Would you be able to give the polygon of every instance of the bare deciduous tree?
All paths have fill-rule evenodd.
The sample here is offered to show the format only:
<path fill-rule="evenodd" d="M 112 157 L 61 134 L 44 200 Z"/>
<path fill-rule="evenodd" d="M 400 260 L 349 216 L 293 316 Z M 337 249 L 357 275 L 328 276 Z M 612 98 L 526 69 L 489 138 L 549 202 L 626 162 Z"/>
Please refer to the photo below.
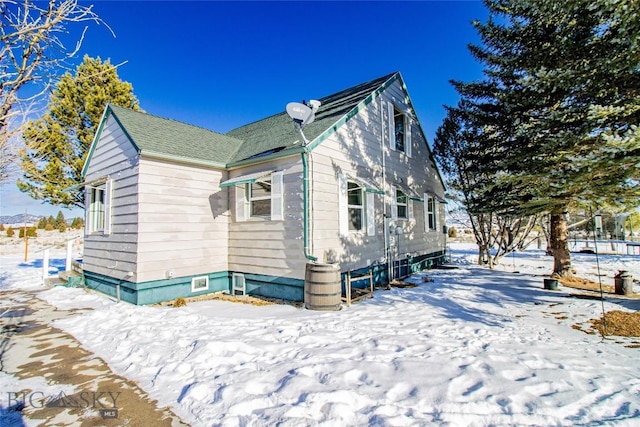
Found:
<path fill-rule="evenodd" d="M 62 69 L 67 69 L 67 61 L 77 53 L 81 45 L 87 26 L 83 28 L 73 47 L 67 48 L 61 38 L 69 32 L 69 28 L 72 24 L 93 22 L 103 23 L 93 11 L 91 6 L 80 6 L 77 0 L 50 0 L 46 3 L 29 0 L 2 0 L 0 6 L 0 184 L 10 176 L 17 156 L 19 135 L 27 117 L 34 112 Z"/>

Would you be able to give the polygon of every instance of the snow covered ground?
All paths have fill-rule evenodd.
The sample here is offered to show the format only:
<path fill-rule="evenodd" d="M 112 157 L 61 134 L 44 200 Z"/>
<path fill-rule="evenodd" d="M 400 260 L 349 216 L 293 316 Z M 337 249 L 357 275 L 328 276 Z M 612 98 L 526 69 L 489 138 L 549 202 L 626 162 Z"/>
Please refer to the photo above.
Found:
<path fill-rule="evenodd" d="M 602 316 L 602 303 L 598 300 L 570 297 L 574 290 L 560 286 L 559 291 L 543 290 L 543 277 L 551 271 L 552 259 L 537 249 L 509 255 L 495 272 L 473 264 L 476 257 L 473 245 L 452 245 L 453 270 L 432 270 L 412 277 L 418 287 L 376 291 L 375 296 L 337 312 L 315 312 L 286 305 L 256 306 L 220 301 L 201 301 L 181 308 L 132 306 L 80 289 L 55 288 L 38 294 L 59 309 L 89 308 L 56 321 L 55 325 L 77 337 L 87 349 L 104 359 L 116 373 L 136 381 L 162 406 L 169 405 L 185 422 L 195 426 L 419 426 L 430 425 L 471 426 L 511 426 L 640 425 L 640 349 L 627 347 L 634 339 L 608 339 L 571 328 Z M 578 276 L 613 285 L 613 275 L 621 268 L 640 278 L 640 256 L 603 256 L 572 254 Z M 0 289 L 39 287 L 41 273 L 36 265 L 22 264 L 18 256 L 1 256 Z M 608 298 L 604 304 L 606 310 L 640 310 L 640 300 Z M 17 379 L 5 374 L 0 377 L 0 390 L 10 383 L 15 390 Z"/>

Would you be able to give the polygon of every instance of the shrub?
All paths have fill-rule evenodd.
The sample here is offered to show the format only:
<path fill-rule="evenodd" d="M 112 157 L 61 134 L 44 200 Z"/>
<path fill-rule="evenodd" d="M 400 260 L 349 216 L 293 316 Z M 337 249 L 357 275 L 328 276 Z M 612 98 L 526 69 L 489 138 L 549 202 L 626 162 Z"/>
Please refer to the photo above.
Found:
<path fill-rule="evenodd" d="M 6 231 L 7 236 L 10 237 L 14 237 L 15 233 L 14 229 L 10 226 L 9 226 Z"/>
<path fill-rule="evenodd" d="M 82 218 L 80 217 L 75 217 L 72 222 L 71 224 L 71 228 L 76 229 L 82 229 L 84 226 L 84 222 Z"/>
<path fill-rule="evenodd" d="M 448 237 L 451 238 L 456 238 L 458 233 L 457 234 L 457 229 L 454 227 L 450 227 L 448 230 Z"/>
<path fill-rule="evenodd" d="M 0 223 L 0 231 L 5 231 L 5 227 L 3 223 Z"/>
<path fill-rule="evenodd" d="M 178 297 L 173 303 L 173 307 L 177 308 L 178 307 L 182 307 L 187 305 L 187 303 L 184 297 Z"/>
<path fill-rule="evenodd" d="M 37 228 L 40 229 L 45 229 L 46 226 L 48 222 L 46 217 L 42 217 L 39 221 L 37 225 Z"/>
<path fill-rule="evenodd" d="M 50 231 L 54 230 L 54 226 L 51 224 L 47 223 L 44 229 L 46 230 L 44 231 Z"/>
<path fill-rule="evenodd" d="M 26 236 L 29 237 L 37 237 L 37 232 L 35 227 L 29 227 L 27 228 L 26 229 Z M 19 238 L 24 238 L 25 236 L 25 227 L 21 227 L 19 231 Z"/>

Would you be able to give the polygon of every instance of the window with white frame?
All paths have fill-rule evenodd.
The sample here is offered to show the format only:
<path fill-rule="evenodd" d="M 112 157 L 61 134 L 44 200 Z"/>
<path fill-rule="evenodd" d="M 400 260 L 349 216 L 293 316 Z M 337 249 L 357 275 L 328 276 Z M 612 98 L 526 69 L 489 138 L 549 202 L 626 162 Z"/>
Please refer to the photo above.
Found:
<path fill-rule="evenodd" d="M 355 177 L 349 177 L 339 172 L 338 177 L 338 210 L 339 234 L 343 237 L 347 237 L 352 233 L 362 233 L 366 232 L 366 236 L 374 236 L 376 232 L 375 209 L 375 194 L 381 194 L 381 191 L 369 182 Z"/>
<path fill-rule="evenodd" d="M 408 219 L 408 205 L 409 201 L 407 196 L 404 192 L 400 190 L 396 190 L 396 213 L 397 211 L 396 217 L 399 219 Z"/>
<path fill-rule="evenodd" d="M 257 178 L 252 178 L 250 182 L 240 184 L 230 183 L 225 186 L 235 185 L 236 191 L 236 221 L 246 221 L 250 218 L 266 218 L 272 220 L 284 220 L 283 212 L 284 208 L 283 201 L 283 171 L 274 172 L 267 176 Z"/>
<path fill-rule="evenodd" d="M 436 222 L 437 215 L 436 206 L 436 199 L 432 196 L 427 196 L 425 200 L 426 206 L 426 222 L 429 230 L 436 230 L 437 225 Z"/>
<path fill-rule="evenodd" d="M 406 126 L 406 122 L 405 115 L 400 111 L 394 107 L 393 117 L 395 140 L 395 149 L 398 151 L 405 152 L 405 139 L 406 131 L 405 133 Z"/>
<path fill-rule="evenodd" d="M 248 184 L 247 183 L 248 198 L 250 209 L 250 217 L 271 217 L 271 197 L 272 191 L 271 178 Z"/>
<path fill-rule="evenodd" d="M 192 278 L 191 285 L 191 291 L 194 292 L 203 291 L 208 290 L 209 286 L 209 277 L 207 276 L 199 276 L 201 277 L 196 277 Z"/>
<path fill-rule="evenodd" d="M 398 107 L 392 102 L 388 102 L 388 130 L 389 146 L 391 150 L 402 152 L 408 157 L 412 157 L 412 139 L 411 135 L 412 127 L 412 119 L 410 115 Z"/>
<path fill-rule="evenodd" d="M 111 191 L 112 181 L 108 180 L 99 184 L 90 185 L 86 187 L 86 228 L 89 233 L 97 233 L 110 234 L 110 219 Z"/>
<path fill-rule="evenodd" d="M 364 224 L 364 215 L 365 211 L 364 202 L 364 190 L 361 186 L 354 182 L 349 181 L 347 184 L 348 217 L 349 232 L 362 231 Z"/>

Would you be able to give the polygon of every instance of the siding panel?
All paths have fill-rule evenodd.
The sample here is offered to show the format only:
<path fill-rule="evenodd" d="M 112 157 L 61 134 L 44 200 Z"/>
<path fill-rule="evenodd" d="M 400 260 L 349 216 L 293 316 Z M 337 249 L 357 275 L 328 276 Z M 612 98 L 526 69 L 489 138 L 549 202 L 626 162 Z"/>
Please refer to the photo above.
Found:
<path fill-rule="evenodd" d="M 85 236 L 83 266 L 86 270 L 120 279 L 128 279 L 127 272 L 136 272 L 137 212 L 137 176 L 138 156 L 137 152 L 115 120 L 111 116 L 104 124 L 101 136 L 97 142 L 91 162 L 88 166 L 85 178 L 85 182 L 109 178 L 113 179 L 111 205 L 111 227 L 110 234 L 94 233 Z"/>
<path fill-rule="evenodd" d="M 139 211 L 138 267 L 137 278 L 138 282 L 165 279 L 170 271 L 174 278 L 227 270 L 228 214 L 228 199 L 225 191 L 219 189 L 219 183 L 224 175 L 222 171 L 201 167 L 189 166 L 172 162 L 147 159 L 143 157 L 140 161 L 140 174 Z"/>

